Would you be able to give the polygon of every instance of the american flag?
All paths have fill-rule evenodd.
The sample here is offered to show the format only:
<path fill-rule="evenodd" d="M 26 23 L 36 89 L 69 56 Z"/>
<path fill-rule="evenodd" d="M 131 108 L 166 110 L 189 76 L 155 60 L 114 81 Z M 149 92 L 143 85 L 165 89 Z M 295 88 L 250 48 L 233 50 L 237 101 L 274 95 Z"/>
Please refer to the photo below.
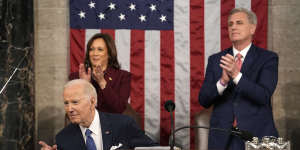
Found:
<path fill-rule="evenodd" d="M 168 145 L 168 141 L 170 133 L 170 124 L 169 113 L 165 111 L 163 105 L 168 100 L 172 100 L 176 103 L 176 108 L 174 112 L 175 118 L 175 128 L 194 124 L 193 118 L 195 114 L 203 109 L 198 102 L 198 94 L 203 80 L 208 57 L 212 54 L 231 46 L 227 32 L 227 22 L 228 12 L 235 7 L 242 7 L 250 9 L 256 13 L 258 18 L 258 24 L 254 43 L 261 47 L 266 48 L 267 40 L 268 0 L 70 0 L 70 72 L 74 72 L 78 70 L 79 63 L 83 63 L 86 43 L 93 34 L 100 32 L 110 34 L 115 40 L 118 52 L 118 58 L 121 64 L 122 69 L 130 71 L 132 75 L 130 102 L 131 106 L 142 116 L 142 127 L 145 132 L 163 145 Z M 186 149 L 195 149 L 194 131 L 187 129 L 176 134 L 176 141 Z"/>

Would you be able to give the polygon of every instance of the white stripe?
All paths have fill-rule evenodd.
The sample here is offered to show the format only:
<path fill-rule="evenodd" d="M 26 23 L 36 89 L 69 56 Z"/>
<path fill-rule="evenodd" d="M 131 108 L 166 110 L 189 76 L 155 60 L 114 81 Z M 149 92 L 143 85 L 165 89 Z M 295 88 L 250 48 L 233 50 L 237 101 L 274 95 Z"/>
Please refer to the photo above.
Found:
<path fill-rule="evenodd" d="M 89 40 L 94 34 L 99 33 L 100 33 L 100 29 L 86 29 L 85 36 L 85 47 L 84 48 L 86 52 L 86 46 Z"/>
<path fill-rule="evenodd" d="M 174 50 L 175 62 L 175 103 L 176 107 L 175 112 L 175 129 L 183 126 L 190 125 L 190 66 L 190 31 L 189 26 L 190 20 L 190 14 L 189 7 L 190 9 L 190 4 L 188 0 L 174 0 L 174 34 L 175 46 Z M 180 144 L 184 149 L 190 149 L 190 129 L 186 130 L 183 130 L 177 133 L 176 134 L 176 143 Z"/>
<path fill-rule="evenodd" d="M 144 128 L 147 134 L 155 140 L 160 142 L 160 98 L 161 100 L 160 93 L 160 31 L 145 31 L 145 86 L 145 106 L 144 104 L 145 113 Z"/>
<path fill-rule="evenodd" d="M 245 8 L 249 10 L 251 10 L 251 0 L 235 0 L 235 8 Z"/>
<path fill-rule="evenodd" d="M 205 48 L 205 67 L 206 69 L 208 57 L 213 54 L 220 51 L 221 50 L 220 37 L 220 19 L 221 21 L 220 14 L 220 1 L 218 0 L 205 0 L 204 3 L 205 8 L 204 9 L 204 29 L 205 35 L 204 33 L 205 44 L 204 42 Z"/>
<path fill-rule="evenodd" d="M 115 40 L 118 56 L 118 60 L 121 65 L 122 69 L 125 70 L 130 71 L 130 32 L 131 34 L 130 30 L 115 30 Z"/>

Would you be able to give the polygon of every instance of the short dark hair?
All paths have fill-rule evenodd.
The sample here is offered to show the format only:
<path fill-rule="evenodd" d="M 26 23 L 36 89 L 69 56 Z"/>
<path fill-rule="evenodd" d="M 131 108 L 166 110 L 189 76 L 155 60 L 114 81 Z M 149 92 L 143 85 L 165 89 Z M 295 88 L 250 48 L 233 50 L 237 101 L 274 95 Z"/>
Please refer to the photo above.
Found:
<path fill-rule="evenodd" d="M 96 33 L 96 34 L 92 36 L 89 40 L 87 44 L 86 50 L 85 61 L 86 63 L 86 61 L 90 63 L 89 51 L 91 50 L 91 46 L 94 41 L 94 40 L 99 39 L 103 39 L 105 42 L 108 52 L 108 57 L 109 55 L 108 62 L 108 67 L 111 67 L 115 69 L 120 69 L 121 67 L 118 61 L 117 54 L 116 46 L 114 41 L 111 37 L 110 35 L 103 33 Z"/>

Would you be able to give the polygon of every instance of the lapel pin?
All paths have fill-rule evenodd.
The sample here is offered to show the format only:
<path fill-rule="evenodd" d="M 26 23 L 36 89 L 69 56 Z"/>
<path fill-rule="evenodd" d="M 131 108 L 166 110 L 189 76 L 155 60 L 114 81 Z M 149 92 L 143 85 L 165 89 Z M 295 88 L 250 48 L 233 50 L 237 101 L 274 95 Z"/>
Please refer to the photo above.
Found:
<path fill-rule="evenodd" d="M 109 80 L 112 81 L 112 79 L 113 78 L 109 77 Z"/>
<path fill-rule="evenodd" d="M 110 134 L 110 132 L 109 131 L 105 131 L 105 134 Z"/>

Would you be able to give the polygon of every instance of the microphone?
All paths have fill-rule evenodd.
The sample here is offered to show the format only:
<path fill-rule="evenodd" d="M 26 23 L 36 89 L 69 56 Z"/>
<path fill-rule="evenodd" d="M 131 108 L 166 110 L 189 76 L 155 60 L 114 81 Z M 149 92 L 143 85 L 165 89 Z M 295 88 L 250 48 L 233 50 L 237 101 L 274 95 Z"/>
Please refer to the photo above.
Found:
<path fill-rule="evenodd" d="M 184 126 L 179 128 L 174 131 L 174 136 L 175 134 L 175 133 L 183 129 L 190 128 L 201 128 L 209 130 L 216 130 L 222 132 L 230 133 L 232 135 L 239 137 L 245 141 L 252 141 L 253 136 L 250 132 L 243 130 L 237 129 L 239 128 L 226 129 L 220 128 L 216 128 L 204 126 Z"/>
<path fill-rule="evenodd" d="M 231 134 L 237 136 L 241 138 L 245 141 L 252 141 L 253 136 L 250 132 L 243 130 L 241 130 L 237 128 L 233 128 L 231 132 Z"/>
<path fill-rule="evenodd" d="M 175 109 L 175 103 L 171 100 L 169 100 L 165 102 L 164 106 L 167 111 L 170 112 L 171 126 L 171 133 L 172 137 L 173 137 L 171 142 L 170 143 L 170 150 L 174 150 L 175 138 L 175 130 L 174 132 L 175 128 L 174 125 L 173 112 Z"/>
<path fill-rule="evenodd" d="M 166 101 L 164 105 L 165 109 L 169 112 L 173 112 L 175 109 L 175 103 L 171 100 L 167 100 L 169 101 Z"/>
<path fill-rule="evenodd" d="M 167 111 L 170 112 L 171 122 L 171 131 L 172 139 L 170 143 L 170 150 L 174 150 L 175 140 L 175 133 L 179 131 L 180 130 L 187 128 L 201 128 L 209 130 L 215 130 L 228 133 L 235 136 L 239 137 L 245 141 L 252 141 L 253 136 L 250 132 L 243 130 L 238 129 L 237 127 L 230 129 L 217 128 L 202 126 L 184 126 L 179 128 L 175 130 L 174 125 L 173 112 L 175 109 L 175 103 L 171 100 L 169 100 L 165 102 L 164 106 Z"/>

